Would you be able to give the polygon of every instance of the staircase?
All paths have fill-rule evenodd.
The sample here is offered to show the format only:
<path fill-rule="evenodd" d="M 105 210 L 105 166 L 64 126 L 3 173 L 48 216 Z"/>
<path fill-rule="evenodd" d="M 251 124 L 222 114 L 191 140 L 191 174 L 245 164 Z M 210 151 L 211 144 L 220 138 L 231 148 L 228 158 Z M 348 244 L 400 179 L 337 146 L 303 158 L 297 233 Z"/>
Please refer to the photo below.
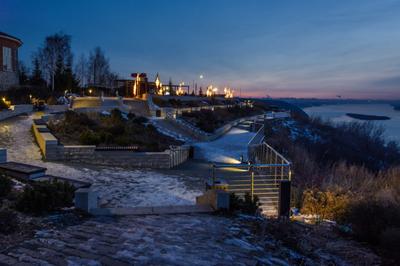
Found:
<path fill-rule="evenodd" d="M 290 175 L 289 165 L 283 164 L 237 164 L 235 165 L 214 165 L 214 178 L 221 180 L 228 184 L 228 191 L 232 192 L 241 197 L 243 197 L 246 193 L 258 197 L 261 205 L 262 213 L 268 216 L 277 216 L 278 212 L 279 194 L 279 186 L 281 180 L 288 180 Z"/>

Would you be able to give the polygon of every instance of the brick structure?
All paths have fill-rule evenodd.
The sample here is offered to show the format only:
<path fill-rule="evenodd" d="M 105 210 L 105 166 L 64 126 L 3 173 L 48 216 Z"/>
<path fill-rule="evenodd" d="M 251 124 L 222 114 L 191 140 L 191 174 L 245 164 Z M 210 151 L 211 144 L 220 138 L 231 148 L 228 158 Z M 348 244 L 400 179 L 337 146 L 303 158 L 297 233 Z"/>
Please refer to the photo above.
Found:
<path fill-rule="evenodd" d="M 2 32 L 0 32 L 0 90 L 6 90 L 11 87 L 19 84 L 18 73 L 18 48 L 22 45 L 22 41 L 17 38 Z"/>

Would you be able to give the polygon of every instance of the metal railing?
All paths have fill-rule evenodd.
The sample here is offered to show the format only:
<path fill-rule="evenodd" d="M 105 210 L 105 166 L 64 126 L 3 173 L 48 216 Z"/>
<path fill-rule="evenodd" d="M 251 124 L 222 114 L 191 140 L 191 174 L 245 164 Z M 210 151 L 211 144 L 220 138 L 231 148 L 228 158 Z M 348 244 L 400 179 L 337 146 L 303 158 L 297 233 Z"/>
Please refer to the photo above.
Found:
<path fill-rule="evenodd" d="M 212 180 L 213 184 L 221 183 L 226 183 L 227 191 L 235 193 L 239 196 L 243 196 L 248 193 L 253 199 L 256 195 L 261 203 L 261 207 L 266 215 L 276 216 L 278 212 L 279 196 L 279 189 L 281 181 L 291 181 L 291 163 L 267 143 L 262 143 L 257 145 L 252 145 L 249 149 L 249 157 L 250 159 L 248 163 L 234 164 L 214 164 L 212 171 Z"/>

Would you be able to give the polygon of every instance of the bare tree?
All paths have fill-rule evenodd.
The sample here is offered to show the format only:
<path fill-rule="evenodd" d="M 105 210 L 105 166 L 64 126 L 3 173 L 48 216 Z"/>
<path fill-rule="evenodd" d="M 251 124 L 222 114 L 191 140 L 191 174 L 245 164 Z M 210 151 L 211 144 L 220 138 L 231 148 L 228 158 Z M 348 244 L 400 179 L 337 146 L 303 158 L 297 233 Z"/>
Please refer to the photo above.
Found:
<path fill-rule="evenodd" d="M 54 91 L 54 85 L 55 75 L 58 68 L 62 67 L 72 61 L 72 55 L 70 43 L 72 38 L 68 35 L 61 33 L 57 33 L 46 37 L 43 47 L 39 48 L 39 50 L 37 54 L 40 59 L 40 63 L 47 77 L 51 84 L 52 91 Z"/>
<path fill-rule="evenodd" d="M 107 84 L 108 83 L 108 79 L 110 72 L 109 61 L 105 56 L 103 51 L 102 51 L 100 47 L 97 47 L 90 53 L 88 66 L 89 77 L 89 81 L 94 85 L 98 85 L 103 86 Z"/>
<path fill-rule="evenodd" d="M 75 73 L 79 81 L 80 88 L 81 87 L 85 87 L 88 81 L 88 61 L 85 56 L 84 54 L 81 54 L 75 67 Z"/>

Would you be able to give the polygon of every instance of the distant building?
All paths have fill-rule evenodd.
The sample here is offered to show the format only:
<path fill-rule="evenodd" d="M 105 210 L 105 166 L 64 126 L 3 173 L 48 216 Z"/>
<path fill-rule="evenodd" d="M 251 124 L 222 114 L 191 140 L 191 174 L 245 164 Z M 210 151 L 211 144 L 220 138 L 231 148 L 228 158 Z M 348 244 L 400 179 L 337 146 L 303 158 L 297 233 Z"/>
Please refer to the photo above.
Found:
<path fill-rule="evenodd" d="M 19 84 L 18 71 L 18 49 L 22 44 L 21 40 L 17 38 L 2 32 L 0 32 L 0 90 L 5 90 L 11 87 Z"/>
<path fill-rule="evenodd" d="M 131 76 L 134 80 L 133 80 L 131 93 L 127 94 L 134 97 L 142 97 L 146 94 L 169 95 L 182 95 L 186 93 L 189 94 L 190 87 L 188 85 L 184 85 L 184 83 L 180 83 L 179 85 L 173 85 L 171 79 L 168 84 L 162 84 L 158 72 L 156 75 L 154 82 L 149 81 L 146 73 L 132 73 Z"/>

